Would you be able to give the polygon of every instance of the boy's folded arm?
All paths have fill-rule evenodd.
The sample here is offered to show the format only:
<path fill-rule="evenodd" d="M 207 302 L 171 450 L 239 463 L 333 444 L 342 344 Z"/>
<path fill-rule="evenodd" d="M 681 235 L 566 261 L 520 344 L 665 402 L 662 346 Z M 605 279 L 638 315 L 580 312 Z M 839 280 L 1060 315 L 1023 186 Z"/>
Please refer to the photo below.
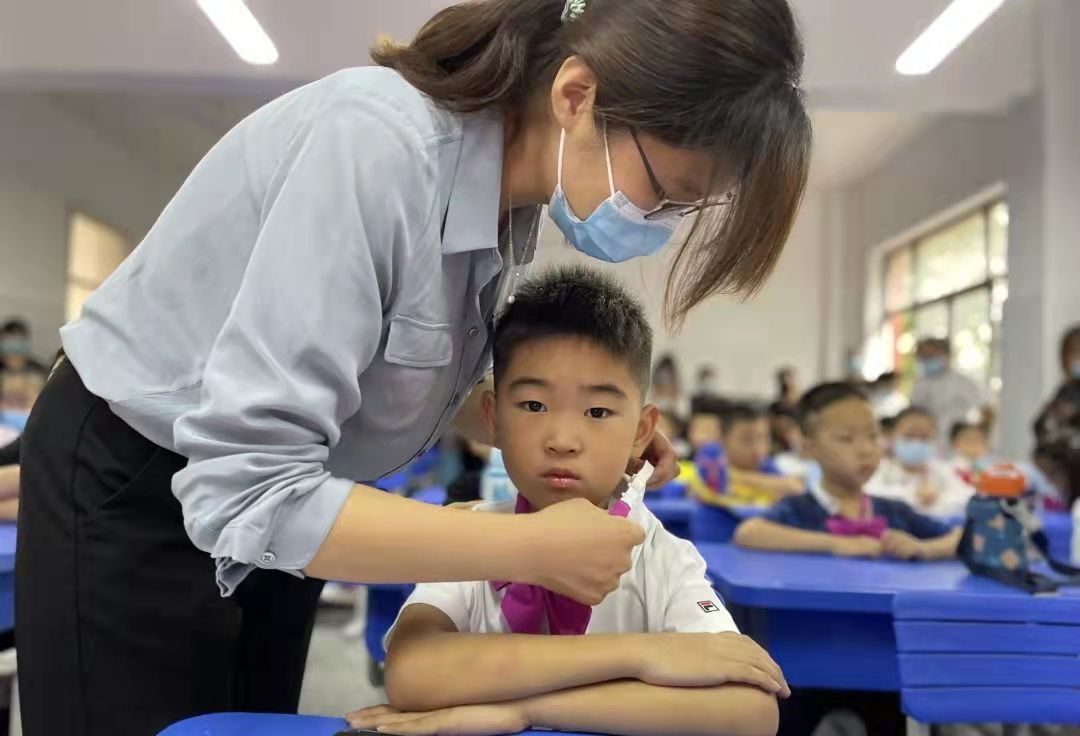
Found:
<path fill-rule="evenodd" d="M 530 727 L 609 734 L 621 736 L 650 736 L 677 733 L 693 736 L 774 736 L 778 727 L 778 709 L 775 697 L 754 687 L 737 685 L 697 688 L 675 688 L 655 686 L 631 679 L 586 686 L 534 696 L 519 702 Z"/>
<path fill-rule="evenodd" d="M 797 495 L 803 492 L 803 485 L 796 480 L 786 476 L 729 468 L 729 475 L 732 483 L 740 483 L 751 486 L 758 491 L 780 498 L 792 495 Z"/>
<path fill-rule="evenodd" d="M 735 533 L 734 540 L 739 546 L 774 551 L 831 553 L 834 548 L 834 537 L 827 533 L 811 531 L 789 526 L 758 517 L 750 519 L 740 524 Z"/>
<path fill-rule="evenodd" d="M 957 528 L 944 535 L 936 538 L 924 541 L 924 545 L 927 551 L 926 559 L 934 560 L 955 558 L 963 529 Z"/>
<path fill-rule="evenodd" d="M 538 636 L 505 634 L 459 634 L 450 618 L 439 609 L 425 604 L 413 604 L 406 608 L 394 629 L 387 656 L 386 689 L 391 706 L 404 711 L 424 711 L 459 705 L 515 700 L 545 692 L 601 682 L 636 677 L 639 664 L 633 639 L 641 635 Z"/>

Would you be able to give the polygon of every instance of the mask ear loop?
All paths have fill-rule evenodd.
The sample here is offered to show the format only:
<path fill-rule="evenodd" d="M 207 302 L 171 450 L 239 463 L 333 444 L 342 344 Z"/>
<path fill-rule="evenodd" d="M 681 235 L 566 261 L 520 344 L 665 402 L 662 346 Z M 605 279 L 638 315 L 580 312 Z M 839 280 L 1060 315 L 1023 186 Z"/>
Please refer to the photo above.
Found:
<path fill-rule="evenodd" d="M 609 183 L 609 188 L 611 196 L 614 197 L 616 192 L 614 185 L 613 174 L 612 168 L 606 124 L 604 124 L 603 133 L 605 149 L 607 172 Z"/>

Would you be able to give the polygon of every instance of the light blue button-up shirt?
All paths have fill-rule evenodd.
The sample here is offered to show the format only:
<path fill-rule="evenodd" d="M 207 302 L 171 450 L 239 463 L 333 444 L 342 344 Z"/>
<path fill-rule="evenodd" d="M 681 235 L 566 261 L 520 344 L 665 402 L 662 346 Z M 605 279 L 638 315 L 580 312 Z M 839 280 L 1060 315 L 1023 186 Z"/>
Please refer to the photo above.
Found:
<path fill-rule="evenodd" d="M 149 439 L 190 459 L 172 481 L 192 542 L 215 557 L 221 591 L 230 594 L 254 566 L 299 572 L 312 560 L 356 481 L 371 481 L 397 469 L 436 441 L 490 363 L 490 323 L 503 264 L 497 244 L 504 127 L 496 114 L 457 115 L 439 109 L 391 70 L 368 68 L 340 72 L 273 101 L 238 125 L 200 163 L 138 248 L 86 303 L 81 319 L 62 329 L 63 348 L 91 392 L 107 400 L 115 413 Z M 515 216 L 515 230 L 534 234 L 537 211 Z"/>

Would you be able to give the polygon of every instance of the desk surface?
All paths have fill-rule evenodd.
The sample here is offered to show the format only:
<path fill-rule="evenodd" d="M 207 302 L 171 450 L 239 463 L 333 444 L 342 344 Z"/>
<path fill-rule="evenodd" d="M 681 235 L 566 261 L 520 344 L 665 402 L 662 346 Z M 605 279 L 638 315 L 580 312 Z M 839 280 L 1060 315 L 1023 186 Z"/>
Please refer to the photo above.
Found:
<path fill-rule="evenodd" d="M 308 716 L 228 713 L 200 716 L 175 724 L 161 732 L 158 736 L 332 736 L 349 728 L 343 719 Z M 526 731 L 521 736 L 541 736 L 541 732 Z M 542 732 L 543 736 L 550 736 L 550 732 Z M 566 734 L 566 736 L 582 736 L 579 734 Z"/>
<path fill-rule="evenodd" d="M 821 610 L 873 613 L 890 613 L 895 594 L 902 592 L 955 592 L 961 595 L 1027 595 L 987 579 L 971 575 L 961 562 L 911 563 L 888 561 L 843 559 L 829 556 L 774 553 L 752 551 L 725 544 L 698 544 L 699 550 L 706 561 L 709 573 L 725 600 L 744 606 L 759 608 Z M 1061 596 L 1080 596 L 1080 589 L 1066 588 L 1061 591 Z"/>

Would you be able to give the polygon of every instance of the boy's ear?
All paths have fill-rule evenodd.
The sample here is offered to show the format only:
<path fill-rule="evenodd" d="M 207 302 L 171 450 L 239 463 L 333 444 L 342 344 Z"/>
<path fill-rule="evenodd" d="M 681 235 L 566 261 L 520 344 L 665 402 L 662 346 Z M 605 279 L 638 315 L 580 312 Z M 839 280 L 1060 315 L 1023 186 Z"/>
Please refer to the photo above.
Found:
<path fill-rule="evenodd" d="M 488 444 L 494 447 L 500 447 L 497 441 L 496 426 L 496 397 L 494 391 L 490 390 L 486 390 L 481 397 L 481 415 L 483 422 L 488 434 Z"/>
<path fill-rule="evenodd" d="M 633 458 L 639 458 L 652 440 L 657 430 L 657 426 L 660 416 L 660 412 L 657 406 L 651 404 L 644 406 L 641 412 L 638 425 L 633 448 Z"/>

